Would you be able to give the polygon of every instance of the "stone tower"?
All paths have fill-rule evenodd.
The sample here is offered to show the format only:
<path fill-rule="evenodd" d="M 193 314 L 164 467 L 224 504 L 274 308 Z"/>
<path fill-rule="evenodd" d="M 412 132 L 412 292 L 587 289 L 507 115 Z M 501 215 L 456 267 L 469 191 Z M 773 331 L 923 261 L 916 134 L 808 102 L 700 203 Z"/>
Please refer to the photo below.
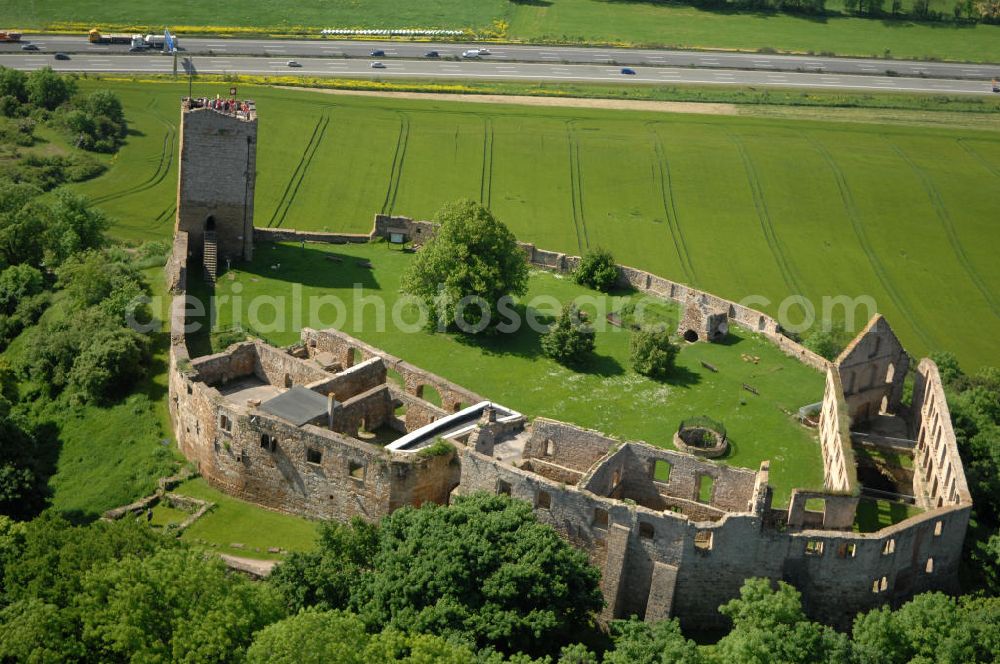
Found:
<path fill-rule="evenodd" d="M 225 266 L 227 260 L 251 260 L 253 245 L 253 212 L 257 139 L 257 119 L 254 104 L 235 100 L 185 99 L 182 105 L 179 179 L 175 231 L 187 232 L 191 256 L 201 257 L 208 280 L 213 283 L 221 265 Z"/>

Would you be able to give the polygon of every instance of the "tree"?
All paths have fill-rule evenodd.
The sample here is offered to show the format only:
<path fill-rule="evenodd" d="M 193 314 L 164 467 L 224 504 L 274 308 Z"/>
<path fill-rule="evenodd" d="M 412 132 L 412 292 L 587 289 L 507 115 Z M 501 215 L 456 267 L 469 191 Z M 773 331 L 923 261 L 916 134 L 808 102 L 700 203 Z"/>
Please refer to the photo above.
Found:
<path fill-rule="evenodd" d="M 307 609 L 294 616 L 268 626 L 257 634 L 247 653 L 247 664 L 325 664 L 332 661 L 341 664 L 380 664 L 388 662 L 463 664 L 474 660 L 475 654 L 465 646 L 451 644 L 439 637 L 428 635 L 411 635 L 391 630 L 372 635 L 367 634 L 365 623 L 354 614 L 338 611 L 320 611 Z"/>
<path fill-rule="evenodd" d="M 382 519 L 373 544 L 369 525 L 355 537 L 341 531 L 321 542 L 321 550 L 308 559 L 298 558 L 294 574 L 280 570 L 273 582 L 294 603 L 332 594 L 333 604 L 349 593 L 349 608 L 357 613 L 371 632 L 391 628 L 411 633 L 434 634 L 509 653 L 520 651 L 531 653 L 558 651 L 559 644 L 591 628 L 591 614 L 603 606 L 598 571 L 590 565 L 585 554 L 564 541 L 553 529 L 538 522 L 530 505 L 507 497 L 479 494 L 457 498 L 449 507 L 427 504 L 419 508 L 405 507 Z M 348 578 L 327 586 L 322 574 L 337 560 L 348 560 Z M 358 546 L 356 551 L 327 551 L 327 547 Z"/>
<path fill-rule="evenodd" d="M 377 551 L 379 534 L 377 527 L 359 518 L 355 518 L 348 524 L 333 522 L 320 523 L 319 542 L 316 552 L 294 553 L 271 573 L 269 580 L 282 594 L 290 610 L 296 611 L 306 607 L 316 607 L 324 609 L 340 609 L 349 606 L 352 586 L 363 572 L 368 569 Z"/>
<path fill-rule="evenodd" d="M 0 400 L 0 514 L 18 519 L 30 519 L 36 516 L 47 506 L 50 494 L 48 480 L 50 472 L 44 441 L 23 418 L 12 414 L 6 400 Z"/>
<path fill-rule="evenodd" d="M 28 98 L 27 85 L 27 75 L 22 71 L 10 68 L 0 67 L 0 97 L 10 97 L 21 103 L 26 102 Z"/>
<path fill-rule="evenodd" d="M 25 84 L 28 100 L 32 105 L 52 111 L 70 99 L 76 91 L 75 83 L 71 79 L 58 75 L 49 67 L 44 67 L 28 74 Z"/>
<path fill-rule="evenodd" d="M 847 663 L 850 659 L 850 644 L 847 638 L 828 627 L 807 620 L 802 609 L 799 593 L 794 587 L 779 581 L 777 590 L 772 589 L 770 580 L 757 578 L 747 580 L 741 589 L 739 598 L 731 600 L 720 607 L 720 612 L 733 620 L 733 629 L 717 643 L 716 653 L 720 661 L 745 662 L 760 662 L 797 664 L 803 662 Z"/>
<path fill-rule="evenodd" d="M 1000 650 L 1000 598 L 963 598 L 960 602 L 941 593 L 926 593 L 917 596 L 894 612 L 885 607 L 858 616 L 854 622 L 853 635 L 856 661 L 860 664 L 905 664 L 909 662 L 939 662 L 943 664 L 958 664 L 982 662 L 995 662 Z"/>
<path fill-rule="evenodd" d="M 669 331 L 661 328 L 639 330 L 633 333 L 631 341 L 631 359 L 634 370 L 638 373 L 653 378 L 661 379 L 666 377 L 674 370 L 676 358 L 680 351 L 680 347 L 671 340 Z"/>
<path fill-rule="evenodd" d="M 614 643 L 614 649 L 607 652 L 604 658 L 604 664 L 697 664 L 703 660 L 695 643 L 684 637 L 676 620 L 662 621 L 652 624 L 634 618 L 629 620 L 618 620 L 611 623 L 611 632 Z"/>
<path fill-rule="evenodd" d="M 850 340 L 850 336 L 843 327 L 825 329 L 821 326 L 813 329 L 803 342 L 804 346 L 827 360 L 832 361 L 836 359 Z"/>
<path fill-rule="evenodd" d="M 462 200 L 442 207 L 435 219 L 441 225 L 436 235 L 422 248 L 402 278 L 402 290 L 419 298 L 437 315 L 439 325 L 457 324 L 463 332 L 479 332 L 501 322 L 498 314 L 501 303 L 516 295 L 524 295 L 527 289 L 528 269 L 523 253 L 518 246 L 514 234 L 486 208 L 470 200 Z"/>
<path fill-rule="evenodd" d="M 119 327 L 112 329 L 101 329 L 83 348 L 74 361 L 68 376 L 68 385 L 72 394 L 81 401 L 109 402 L 124 396 L 135 382 L 145 375 L 145 363 L 149 353 L 149 343 L 147 337 L 129 328 Z"/>
<path fill-rule="evenodd" d="M 110 222 L 100 210 L 91 207 L 85 198 L 65 191 L 58 191 L 55 202 L 49 207 L 50 215 L 46 236 L 47 262 L 51 267 L 60 264 L 74 254 L 90 249 L 101 248 L 105 243 L 104 231 L 110 226 Z"/>
<path fill-rule="evenodd" d="M 613 257 L 609 251 L 600 248 L 596 248 L 587 252 L 581 259 L 579 264 L 573 272 L 573 278 L 578 283 L 603 292 L 608 292 L 616 285 L 619 274 L 617 266 Z"/>
<path fill-rule="evenodd" d="M 565 305 L 555 321 L 541 340 L 542 349 L 545 355 L 564 365 L 580 363 L 595 349 L 595 332 L 593 328 L 587 321 L 586 315 L 579 310 L 574 303 L 570 302 Z"/>
<path fill-rule="evenodd" d="M 82 592 L 78 600 L 85 643 L 99 661 L 240 662 L 250 644 L 254 633 L 283 617 L 284 613 L 277 595 L 270 586 L 252 582 L 242 577 L 230 575 L 219 558 L 195 550 L 173 548 L 162 550 L 145 559 L 128 557 L 92 570 L 84 579 Z"/>

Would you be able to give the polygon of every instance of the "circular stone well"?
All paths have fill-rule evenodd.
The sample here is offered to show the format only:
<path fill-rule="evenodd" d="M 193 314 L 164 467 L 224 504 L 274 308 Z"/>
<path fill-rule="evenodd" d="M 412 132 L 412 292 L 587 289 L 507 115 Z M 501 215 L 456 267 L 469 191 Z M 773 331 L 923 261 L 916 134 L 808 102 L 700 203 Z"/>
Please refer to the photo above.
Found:
<path fill-rule="evenodd" d="M 717 458 L 723 456 L 728 449 L 728 442 L 725 429 L 723 425 L 708 418 L 695 418 L 681 422 L 673 438 L 674 445 L 681 452 L 705 458 Z"/>

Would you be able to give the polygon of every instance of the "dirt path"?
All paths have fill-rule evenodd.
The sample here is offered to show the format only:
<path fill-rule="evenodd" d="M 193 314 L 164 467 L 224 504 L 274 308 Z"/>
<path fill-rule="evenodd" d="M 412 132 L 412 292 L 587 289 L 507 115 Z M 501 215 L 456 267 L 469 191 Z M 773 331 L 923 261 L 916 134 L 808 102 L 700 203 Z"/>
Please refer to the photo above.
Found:
<path fill-rule="evenodd" d="M 629 110 L 718 115 L 736 115 L 740 112 L 735 104 L 721 103 L 627 100 L 567 97 L 547 97 L 520 95 L 463 94 L 451 93 L 427 93 L 396 91 L 367 91 L 304 87 L 295 89 L 337 95 L 362 96 L 419 100 L 456 101 L 471 103 L 529 105 L 534 106 L 584 108 L 619 110 Z"/>

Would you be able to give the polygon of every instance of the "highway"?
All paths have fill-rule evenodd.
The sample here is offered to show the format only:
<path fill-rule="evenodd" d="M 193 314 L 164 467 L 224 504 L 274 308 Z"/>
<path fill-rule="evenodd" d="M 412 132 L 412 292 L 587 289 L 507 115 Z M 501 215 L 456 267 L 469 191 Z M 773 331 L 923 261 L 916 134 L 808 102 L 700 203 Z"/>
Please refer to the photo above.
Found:
<path fill-rule="evenodd" d="M 622 65 L 648 67 L 665 67 L 868 75 L 892 75 L 935 78 L 988 80 L 1000 76 L 1000 64 L 989 65 L 898 60 L 757 54 L 710 51 L 683 51 L 614 48 L 438 43 L 395 41 L 362 41 L 325 39 L 303 40 L 283 40 L 188 38 L 180 35 L 179 44 L 184 55 L 233 57 L 246 56 L 297 58 L 368 58 L 373 50 L 383 50 L 382 60 L 407 59 L 425 59 L 427 52 L 436 51 L 441 59 L 460 59 L 466 49 L 488 48 L 490 52 L 483 60 L 508 64 L 516 62 L 554 64 Z M 44 53 L 64 52 L 97 55 L 128 55 L 128 45 L 90 44 L 85 35 L 24 35 L 22 43 L 32 42 Z M 0 54 L 21 52 L 20 44 L 0 44 Z"/>
<path fill-rule="evenodd" d="M 195 74 L 291 75 L 353 78 L 462 80 L 613 83 L 622 84 L 705 84 L 716 85 L 885 91 L 949 94 L 991 94 L 989 82 L 892 76 L 706 69 L 667 67 L 634 67 L 634 75 L 621 74 L 621 67 L 597 64 L 527 63 L 516 62 L 427 60 L 383 60 L 385 68 L 373 69 L 368 59 L 322 58 L 297 59 L 301 67 L 289 67 L 286 58 L 208 56 L 191 58 Z M 52 55 L 40 53 L 0 54 L 0 65 L 26 70 L 50 66 L 56 71 L 98 73 L 169 74 L 173 72 L 173 56 L 162 54 L 113 55 L 75 54 L 68 60 L 56 60 Z M 181 76 L 186 75 L 187 57 L 178 55 L 178 71 Z"/>

